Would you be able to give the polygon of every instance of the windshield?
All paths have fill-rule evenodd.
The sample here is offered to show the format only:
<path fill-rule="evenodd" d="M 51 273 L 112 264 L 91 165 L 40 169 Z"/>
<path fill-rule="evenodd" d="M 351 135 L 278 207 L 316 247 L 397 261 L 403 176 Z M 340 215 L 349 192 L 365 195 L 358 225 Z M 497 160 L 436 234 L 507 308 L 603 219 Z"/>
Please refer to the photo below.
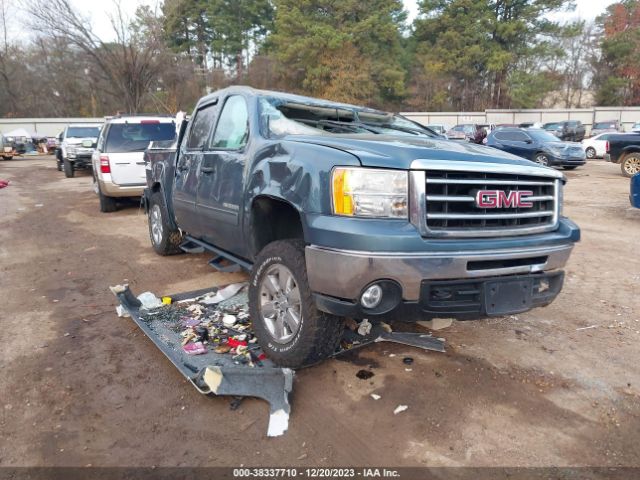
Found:
<path fill-rule="evenodd" d="M 67 130 L 66 138 L 97 138 L 100 131 L 100 126 L 94 127 L 69 127 Z"/>
<path fill-rule="evenodd" d="M 601 123 L 596 123 L 593 128 L 596 129 L 615 129 L 616 127 L 615 123 L 608 122 L 605 122 Z"/>
<path fill-rule="evenodd" d="M 363 111 L 329 104 L 325 105 L 313 105 L 293 102 L 286 99 L 271 97 L 261 97 L 260 104 L 261 125 L 266 126 L 267 136 L 304 135 L 352 134 L 379 134 L 436 136 L 433 132 L 423 126 L 401 116 L 383 112 Z"/>
<path fill-rule="evenodd" d="M 174 122 L 162 123 L 114 123 L 110 125 L 107 135 L 104 153 L 119 153 L 140 151 L 144 151 L 152 141 L 173 140 L 176 134 Z"/>
<path fill-rule="evenodd" d="M 462 124 L 464 125 L 457 125 L 451 129 L 453 131 L 469 133 L 475 133 L 475 129 L 474 125 L 466 124 Z"/>
<path fill-rule="evenodd" d="M 562 128 L 562 125 L 559 123 L 547 123 L 542 127 L 545 129 L 557 129 Z"/>
<path fill-rule="evenodd" d="M 554 135 L 547 132 L 543 130 L 537 129 L 536 130 L 532 129 L 527 129 L 527 132 L 531 137 L 540 142 L 559 142 L 558 138 Z"/>

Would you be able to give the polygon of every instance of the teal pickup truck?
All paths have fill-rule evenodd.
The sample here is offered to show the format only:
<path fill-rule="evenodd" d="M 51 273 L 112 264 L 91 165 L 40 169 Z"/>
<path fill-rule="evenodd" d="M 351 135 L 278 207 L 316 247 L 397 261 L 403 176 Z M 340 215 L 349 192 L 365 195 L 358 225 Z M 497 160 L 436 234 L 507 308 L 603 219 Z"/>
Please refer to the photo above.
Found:
<path fill-rule="evenodd" d="M 513 314 L 551 303 L 562 289 L 563 269 L 581 230 L 562 213 L 562 191 L 566 180 L 561 172 L 486 146 L 446 140 L 427 128 L 398 115 L 367 108 L 276 92 L 233 87 L 212 93 L 199 101 L 188 123 L 179 122 L 178 140 L 150 145 L 145 154 L 147 185 L 143 199 L 148 213 L 151 244 L 160 255 L 205 249 L 249 271 L 249 309 L 257 338 L 266 355 L 280 365 L 295 367 L 314 363 L 331 354 L 342 337 L 343 318 L 410 321 L 440 317 L 467 319 Z M 227 263 L 214 258 L 212 265 L 227 270 Z"/>

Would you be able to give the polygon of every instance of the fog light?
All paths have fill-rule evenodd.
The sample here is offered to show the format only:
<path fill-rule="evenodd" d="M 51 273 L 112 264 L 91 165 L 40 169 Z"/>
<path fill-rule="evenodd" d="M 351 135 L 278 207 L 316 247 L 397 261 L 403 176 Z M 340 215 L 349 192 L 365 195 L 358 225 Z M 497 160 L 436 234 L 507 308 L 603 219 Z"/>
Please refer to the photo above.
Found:
<path fill-rule="evenodd" d="M 378 306 L 382 299 L 382 288 L 378 285 L 372 285 L 365 290 L 361 297 L 361 303 L 365 308 L 372 309 Z"/>

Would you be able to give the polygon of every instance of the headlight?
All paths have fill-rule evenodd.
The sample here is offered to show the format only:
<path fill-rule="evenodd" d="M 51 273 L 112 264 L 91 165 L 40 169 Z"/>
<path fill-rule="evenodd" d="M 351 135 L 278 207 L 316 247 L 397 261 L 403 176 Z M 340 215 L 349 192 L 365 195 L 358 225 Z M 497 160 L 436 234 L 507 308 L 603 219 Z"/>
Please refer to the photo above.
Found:
<path fill-rule="evenodd" d="M 404 171 L 363 168 L 356 168 L 336 167 L 332 173 L 332 187 L 333 209 L 334 214 L 348 216 L 380 218 L 408 218 L 408 172 Z"/>
<path fill-rule="evenodd" d="M 76 148 L 74 147 L 67 147 L 67 155 L 70 159 L 71 158 L 76 156 Z"/>

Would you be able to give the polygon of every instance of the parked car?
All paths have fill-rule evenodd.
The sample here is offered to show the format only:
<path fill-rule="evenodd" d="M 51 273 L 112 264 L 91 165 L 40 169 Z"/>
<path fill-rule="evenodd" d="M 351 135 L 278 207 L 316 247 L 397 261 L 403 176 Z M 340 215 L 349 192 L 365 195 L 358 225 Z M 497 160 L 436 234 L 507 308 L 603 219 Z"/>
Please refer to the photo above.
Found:
<path fill-rule="evenodd" d="M 4 160 L 11 160 L 16 153 L 14 150 L 13 144 L 0 133 L 0 154 Z"/>
<path fill-rule="evenodd" d="M 451 129 L 446 132 L 447 138 L 451 140 L 468 140 L 475 137 L 477 129 L 477 124 L 458 124 Z"/>
<path fill-rule="evenodd" d="M 614 163 L 620 164 L 622 173 L 625 177 L 631 177 L 636 174 L 640 173 L 640 134 L 610 134 L 608 141 L 607 139 L 605 160 Z"/>
<path fill-rule="evenodd" d="M 142 195 L 144 189 L 146 176 L 145 171 L 144 152 L 151 142 L 158 141 L 171 141 L 175 139 L 176 134 L 174 117 L 168 116 L 133 116 L 127 115 L 113 117 L 107 121 L 98 138 L 97 145 L 92 157 L 93 168 L 94 190 L 99 198 L 101 212 L 114 212 L 117 207 L 116 199 L 123 197 L 138 197 Z"/>
<path fill-rule="evenodd" d="M 65 128 L 59 137 L 60 145 L 56 152 L 57 167 L 60 172 L 64 169 L 65 176 L 68 178 L 74 177 L 76 170 L 91 167 L 91 158 L 96 146 L 97 140 L 102 124 L 71 124 Z"/>
<path fill-rule="evenodd" d="M 592 127 L 590 136 L 593 137 L 598 135 L 602 133 L 613 132 L 613 133 L 618 132 L 622 132 L 623 130 L 618 120 L 613 120 L 609 121 L 598 122 L 594 123 Z"/>
<path fill-rule="evenodd" d="M 639 132 L 640 134 L 640 122 L 635 122 L 637 123 L 634 123 L 630 130 L 632 132 Z"/>
<path fill-rule="evenodd" d="M 574 120 L 567 121 L 546 123 L 543 125 L 543 129 L 553 134 L 561 140 L 579 142 L 583 140 L 585 136 L 585 127 L 580 121 Z"/>
<path fill-rule="evenodd" d="M 640 173 L 639 173 L 631 177 L 630 184 L 630 199 L 631 205 L 636 208 L 640 208 Z"/>
<path fill-rule="evenodd" d="M 561 173 L 485 146 L 410 135 L 373 135 L 368 132 L 335 135 L 317 127 L 346 118 L 362 123 L 365 116 L 394 116 L 370 109 L 284 93 L 255 90 L 247 87 L 229 87 L 200 99 L 186 128 L 180 124 L 178 142 L 153 143 L 144 154 L 149 166 L 143 200 L 148 216 L 151 245 L 159 255 L 204 249 L 215 252 L 214 267 L 229 269 L 220 259 L 227 259 L 251 271 L 248 287 L 250 317 L 259 343 L 267 356 L 280 365 L 294 367 L 316 363 L 332 353 L 342 336 L 344 317 L 376 322 L 385 319 L 411 321 L 436 317 L 472 318 L 507 315 L 550 303 L 559 294 L 563 281 L 562 268 L 580 234 L 577 226 L 562 216 L 561 201 L 564 178 Z"/>
<path fill-rule="evenodd" d="M 446 137 L 447 132 L 449 129 L 447 125 L 443 124 L 427 124 L 426 127 L 441 135 Z"/>
<path fill-rule="evenodd" d="M 568 171 L 585 164 L 585 153 L 580 144 L 560 141 L 548 132 L 541 129 L 526 129 L 512 128 L 496 130 L 487 137 L 487 145 L 533 161 L 543 166 L 561 166 Z"/>
<path fill-rule="evenodd" d="M 606 152 L 606 144 L 611 134 L 612 133 L 602 133 L 595 136 L 582 140 L 582 145 L 585 152 L 586 158 L 590 159 L 597 158 L 603 158 Z"/>
<path fill-rule="evenodd" d="M 519 124 L 518 123 L 517 127 L 522 128 L 543 128 L 543 124 L 540 122 L 523 122 Z"/>

